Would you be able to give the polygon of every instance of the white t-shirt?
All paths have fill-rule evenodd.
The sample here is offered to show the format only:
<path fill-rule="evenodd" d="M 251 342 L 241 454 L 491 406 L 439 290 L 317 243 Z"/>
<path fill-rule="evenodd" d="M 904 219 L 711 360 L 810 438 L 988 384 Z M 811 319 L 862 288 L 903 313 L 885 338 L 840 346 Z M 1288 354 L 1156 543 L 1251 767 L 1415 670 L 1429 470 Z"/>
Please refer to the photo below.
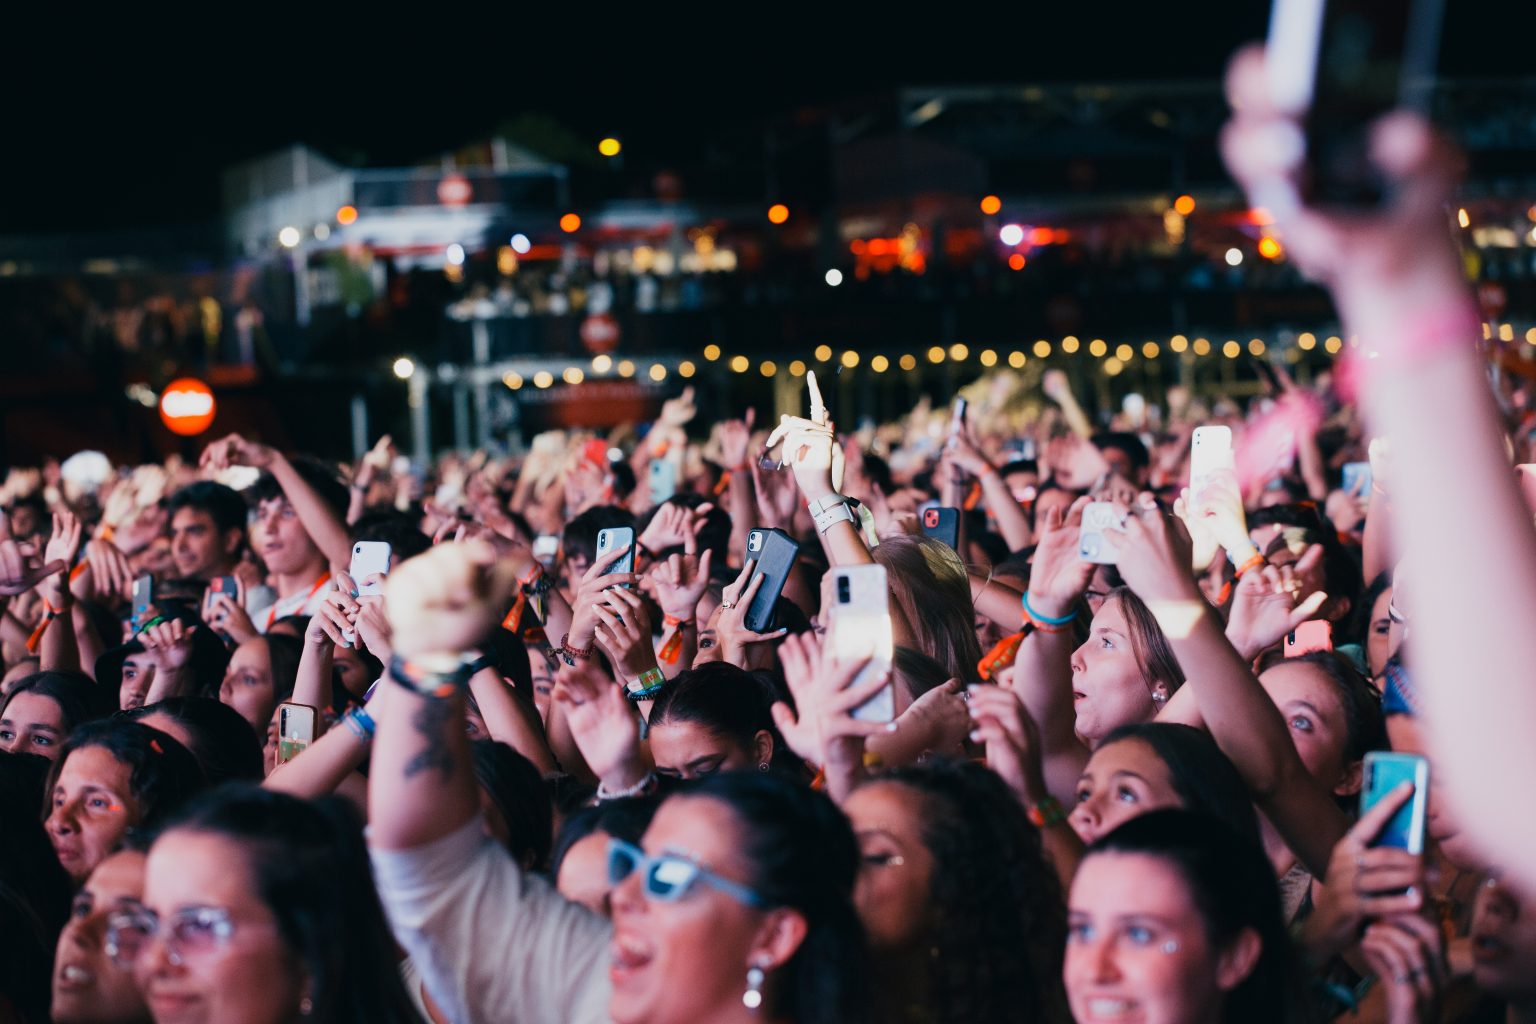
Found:
<path fill-rule="evenodd" d="M 293 615 L 314 616 L 325 602 L 328 592 L 335 587 L 328 574 L 323 582 L 318 581 L 304 590 L 286 598 L 281 598 L 252 615 L 253 622 L 260 633 L 266 633 L 273 623 L 283 618 Z"/>
<path fill-rule="evenodd" d="M 611 986 L 608 974 L 611 925 L 604 918 L 561 896 L 545 879 L 525 873 L 486 833 L 478 815 L 461 829 L 431 844 L 404 851 L 370 850 L 377 886 L 398 941 L 406 949 L 438 1008 L 457 1024 L 607 1024 Z"/>

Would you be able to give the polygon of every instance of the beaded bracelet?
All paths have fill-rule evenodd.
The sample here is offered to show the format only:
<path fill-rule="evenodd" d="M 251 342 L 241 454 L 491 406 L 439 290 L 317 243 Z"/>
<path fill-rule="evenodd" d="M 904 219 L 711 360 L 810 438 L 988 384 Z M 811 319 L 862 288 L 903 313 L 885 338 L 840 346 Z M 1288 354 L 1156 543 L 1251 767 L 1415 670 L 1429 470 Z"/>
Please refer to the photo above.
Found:
<path fill-rule="evenodd" d="M 593 646 L 590 645 L 583 649 L 574 648 L 569 645 L 569 632 L 562 635 L 558 650 L 568 666 L 573 666 L 576 659 L 589 660 L 593 653 Z"/>
<path fill-rule="evenodd" d="M 655 772 L 647 772 L 645 776 L 637 783 L 621 790 L 613 791 L 608 790 L 600 780 L 595 797 L 598 802 L 609 800 L 622 799 L 637 796 L 647 792 L 656 782 Z"/>

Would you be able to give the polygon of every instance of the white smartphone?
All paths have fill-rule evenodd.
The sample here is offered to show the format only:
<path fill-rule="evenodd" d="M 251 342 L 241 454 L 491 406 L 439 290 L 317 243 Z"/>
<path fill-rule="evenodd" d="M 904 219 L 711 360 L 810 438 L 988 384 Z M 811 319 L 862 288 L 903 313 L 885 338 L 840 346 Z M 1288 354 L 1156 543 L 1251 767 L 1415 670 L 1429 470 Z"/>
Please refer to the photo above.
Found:
<path fill-rule="evenodd" d="M 677 465 L 668 458 L 658 458 L 651 461 L 648 473 L 649 492 L 653 504 L 661 505 L 676 494 Z"/>
<path fill-rule="evenodd" d="M 278 708 L 279 719 L 278 744 L 276 764 L 284 764 L 293 759 L 315 741 L 317 712 L 313 706 L 285 701 Z"/>
<path fill-rule="evenodd" d="M 1191 496 L 1197 500 L 1212 476 L 1219 471 L 1234 469 L 1231 428 L 1223 425 L 1197 427 L 1193 432 L 1191 440 L 1190 481 Z"/>
<path fill-rule="evenodd" d="M 379 541 L 360 541 L 353 544 L 349 573 L 359 589 L 359 596 L 375 596 L 382 592 L 380 581 L 366 582 L 367 577 L 377 574 L 383 576 L 389 572 L 392 549 L 390 543 Z"/>
<path fill-rule="evenodd" d="M 1079 558 L 1084 561 L 1100 564 L 1117 564 L 1118 552 L 1104 537 L 1104 532 L 1112 530 L 1123 532 L 1115 505 L 1109 502 L 1093 502 L 1084 507 L 1079 540 Z"/>
<path fill-rule="evenodd" d="M 889 591 L 885 567 L 875 564 L 834 567 L 831 571 L 832 581 L 831 605 L 828 611 L 828 635 L 833 652 L 842 661 L 870 660 L 852 685 L 859 686 L 869 679 L 888 673 L 892 664 L 894 644 L 889 608 Z M 888 684 L 853 711 L 852 716 L 862 721 L 889 722 L 895 719 L 893 684 Z"/>

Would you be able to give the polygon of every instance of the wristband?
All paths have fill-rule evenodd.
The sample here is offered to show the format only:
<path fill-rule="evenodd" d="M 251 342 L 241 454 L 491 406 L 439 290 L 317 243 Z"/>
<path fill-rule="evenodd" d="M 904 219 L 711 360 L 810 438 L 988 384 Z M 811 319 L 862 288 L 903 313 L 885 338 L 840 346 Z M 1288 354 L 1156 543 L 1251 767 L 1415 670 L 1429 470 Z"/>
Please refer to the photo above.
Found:
<path fill-rule="evenodd" d="M 1391 341 L 1384 345 L 1368 344 L 1362 348 L 1359 358 L 1412 364 L 1452 351 L 1473 352 L 1484 329 L 1482 319 L 1473 303 L 1468 299 L 1420 317 L 1395 332 Z"/>
<path fill-rule="evenodd" d="M 995 673 L 1013 664 L 1016 659 L 1018 650 L 1026 634 L 1019 632 L 1003 638 L 980 659 L 977 667 L 978 675 L 984 680 L 991 680 Z"/>
<path fill-rule="evenodd" d="M 1029 819 L 1037 828 L 1045 828 L 1060 824 L 1066 821 L 1068 816 L 1066 811 L 1058 800 L 1053 796 L 1047 796 L 1043 801 L 1026 806 L 1026 812 Z"/>
<path fill-rule="evenodd" d="M 569 632 L 563 634 L 558 650 L 568 666 L 574 666 L 576 659 L 589 660 L 592 656 L 594 646 L 590 645 L 582 649 L 571 647 L 569 643 Z"/>
<path fill-rule="evenodd" d="M 692 626 L 696 624 L 696 620 L 691 617 L 687 618 L 683 618 L 670 615 L 664 615 L 663 623 L 665 628 Z"/>
<path fill-rule="evenodd" d="M 1256 552 L 1235 569 L 1234 577 L 1239 579 L 1248 571 L 1266 564 L 1266 560 L 1261 552 Z"/>
<path fill-rule="evenodd" d="M 647 772 L 645 776 L 636 784 L 621 790 L 613 791 L 607 789 L 601 781 L 597 787 L 596 800 L 600 802 L 608 800 L 621 799 L 637 796 L 646 792 L 654 785 L 656 778 L 654 772 Z"/>
<path fill-rule="evenodd" d="M 638 701 L 651 699 L 667 686 L 669 681 L 659 666 L 651 668 L 640 674 L 636 680 L 637 688 L 633 690 L 626 689 L 626 697 L 632 701 Z"/>
<path fill-rule="evenodd" d="M 1062 617 L 1052 617 L 1041 615 L 1033 609 L 1030 603 L 1027 591 L 1022 597 L 1021 603 L 1025 616 L 1038 627 L 1042 628 L 1055 626 L 1059 627 L 1071 624 L 1077 618 L 1075 610 Z"/>
<path fill-rule="evenodd" d="M 449 696 L 465 687 L 474 673 L 474 667 L 477 659 L 461 659 L 457 666 L 445 672 L 427 668 L 396 655 L 390 661 L 389 676 L 400 684 L 422 696 L 441 699 Z"/>
<path fill-rule="evenodd" d="M 834 493 L 818 501 L 807 503 L 807 509 L 811 514 L 817 533 L 822 534 L 841 521 L 856 525 L 854 514 L 847 504 L 847 500 L 844 496 Z"/>
<path fill-rule="evenodd" d="M 373 740 L 376 729 L 376 723 L 370 714 L 363 708 L 359 707 L 354 709 L 342 719 L 344 725 L 360 739 L 367 743 Z"/>

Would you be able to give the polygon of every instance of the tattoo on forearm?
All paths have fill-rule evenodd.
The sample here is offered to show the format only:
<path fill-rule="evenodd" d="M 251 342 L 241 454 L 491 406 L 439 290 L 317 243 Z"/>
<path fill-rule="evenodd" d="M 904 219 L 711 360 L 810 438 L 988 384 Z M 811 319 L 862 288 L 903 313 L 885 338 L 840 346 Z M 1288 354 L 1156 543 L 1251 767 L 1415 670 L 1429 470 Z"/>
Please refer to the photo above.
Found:
<path fill-rule="evenodd" d="M 412 722 L 418 732 L 426 741 L 426 747 L 405 764 L 403 771 L 404 777 L 410 778 L 424 771 L 433 770 L 439 771 L 445 781 L 453 777 L 455 765 L 444 731 L 454 712 L 454 702 L 438 699 L 429 699 L 423 703 L 420 709 L 413 715 Z"/>

